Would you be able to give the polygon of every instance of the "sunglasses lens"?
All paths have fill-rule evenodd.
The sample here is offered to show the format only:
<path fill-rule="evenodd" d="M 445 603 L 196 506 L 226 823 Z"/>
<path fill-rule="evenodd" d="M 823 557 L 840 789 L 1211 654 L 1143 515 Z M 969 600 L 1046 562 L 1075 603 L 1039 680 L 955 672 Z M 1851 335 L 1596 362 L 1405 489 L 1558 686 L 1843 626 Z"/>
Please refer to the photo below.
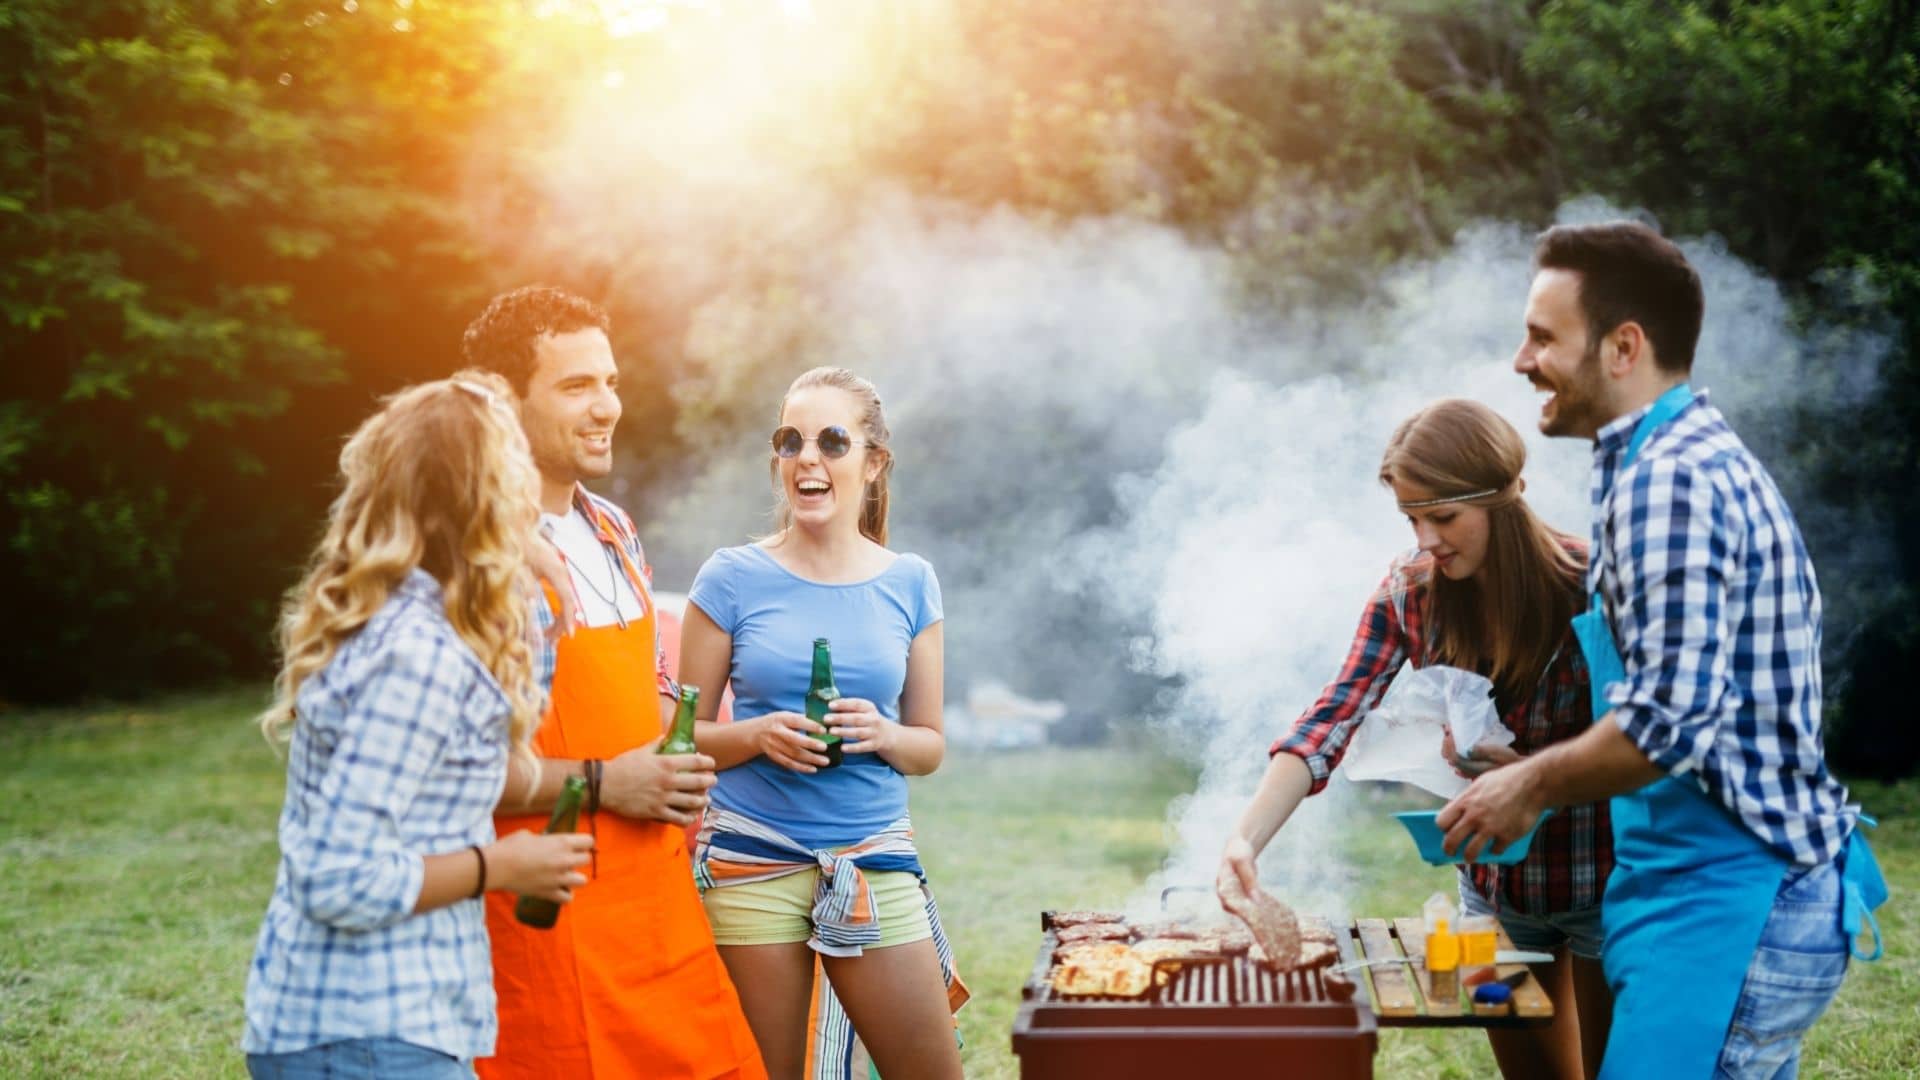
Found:
<path fill-rule="evenodd" d="M 831 426 L 822 430 L 817 438 L 820 451 L 825 457 L 835 459 L 842 457 L 848 452 L 851 446 L 850 436 L 844 428 L 837 426 Z"/>
<path fill-rule="evenodd" d="M 784 426 L 775 431 L 771 438 L 771 444 L 778 457 L 791 458 L 799 454 L 804 444 L 804 439 L 796 427 Z"/>

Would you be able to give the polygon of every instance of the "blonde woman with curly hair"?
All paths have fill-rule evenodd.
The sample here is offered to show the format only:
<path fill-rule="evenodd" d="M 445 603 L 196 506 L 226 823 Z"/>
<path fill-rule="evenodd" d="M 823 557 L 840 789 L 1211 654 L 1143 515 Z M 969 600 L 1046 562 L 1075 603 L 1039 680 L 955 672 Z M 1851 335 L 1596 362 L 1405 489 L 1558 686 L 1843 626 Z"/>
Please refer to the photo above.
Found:
<path fill-rule="evenodd" d="M 492 1053 L 496 1027 L 489 947 L 480 898 L 490 887 L 567 902 L 592 845 L 589 836 L 517 833 L 495 840 L 492 818 L 513 757 L 525 761 L 540 708 L 530 637 L 528 550 L 536 517 L 537 476 L 505 380 L 479 372 L 401 390 L 352 435 L 339 459 L 344 483 L 306 576 L 288 597 L 279 629 L 284 662 L 261 726 L 271 741 L 287 746 L 287 793 L 279 825 L 281 861 L 246 986 L 244 1050 L 252 1077 L 471 1077 L 471 1060 Z"/>

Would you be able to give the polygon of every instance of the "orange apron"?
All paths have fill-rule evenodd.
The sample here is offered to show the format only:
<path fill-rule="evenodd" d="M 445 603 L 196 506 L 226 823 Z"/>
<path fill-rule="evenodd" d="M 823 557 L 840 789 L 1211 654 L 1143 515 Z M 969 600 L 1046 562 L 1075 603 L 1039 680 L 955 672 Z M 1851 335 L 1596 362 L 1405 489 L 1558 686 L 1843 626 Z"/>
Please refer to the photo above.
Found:
<path fill-rule="evenodd" d="M 684 831 L 676 826 L 602 812 L 592 822 L 597 849 L 588 884 L 577 891 L 551 930 L 533 930 L 513 919 L 514 896 L 494 891 L 486 897 L 500 1028 L 495 1056 L 474 1063 L 485 1080 L 624 1078 L 765 1078 L 767 1074 L 714 941 L 693 881 Z M 536 754 L 564 758 L 612 758 L 661 734 L 661 710 L 655 684 L 655 622 L 653 611 L 624 628 L 612 626 L 581 630 L 559 642 L 550 708 L 533 742 Z M 544 829 L 546 816 L 495 817 L 498 833 Z"/>

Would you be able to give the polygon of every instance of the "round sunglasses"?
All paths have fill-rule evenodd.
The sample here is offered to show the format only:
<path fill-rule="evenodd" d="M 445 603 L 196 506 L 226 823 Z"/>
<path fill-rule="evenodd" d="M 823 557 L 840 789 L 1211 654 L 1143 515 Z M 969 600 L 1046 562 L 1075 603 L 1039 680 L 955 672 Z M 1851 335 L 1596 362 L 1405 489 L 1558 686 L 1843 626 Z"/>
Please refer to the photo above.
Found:
<path fill-rule="evenodd" d="M 846 428 L 836 425 L 823 428 L 815 437 L 804 437 L 796 427 L 782 426 L 773 432 L 770 440 L 773 451 L 778 457 L 790 459 L 799 455 L 807 442 L 816 442 L 820 453 L 826 459 L 837 459 L 845 456 L 853 446 L 865 446 L 866 442 L 852 439 Z"/>

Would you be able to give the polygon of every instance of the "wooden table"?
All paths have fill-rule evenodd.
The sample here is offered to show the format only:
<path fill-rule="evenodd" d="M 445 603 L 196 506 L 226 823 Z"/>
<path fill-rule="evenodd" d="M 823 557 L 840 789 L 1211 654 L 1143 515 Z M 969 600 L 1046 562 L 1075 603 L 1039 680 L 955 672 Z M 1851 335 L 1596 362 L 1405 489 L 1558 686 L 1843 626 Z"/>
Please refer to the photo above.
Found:
<path fill-rule="evenodd" d="M 1463 986 L 1451 999 L 1435 999 L 1425 961 L 1425 930 L 1422 918 L 1362 918 L 1348 925 L 1341 942 L 1344 963 L 1362 960 L 1391 960 L 1396 962 L 1370 965 L 1347 973 L 1364 991 L 1382 1027 L 1527 1027 L 1548 1025 L 1555 1014 L 1548 996 L 1527 964 L 1497 964 L 1496 973 L 1502 977 L 1526 971 L 1526 977 L 1512 992 L 1511 1002 L 1498 1005 L 1474 1005 L 1471 1001 L 1472 988 Z M 1506 951 L 1515 948 L 1503 929 L 1497 929 L 1498 947 Z M 1324 921 L 1308 917 L 1302 921 L 1327 926 Z"/>

